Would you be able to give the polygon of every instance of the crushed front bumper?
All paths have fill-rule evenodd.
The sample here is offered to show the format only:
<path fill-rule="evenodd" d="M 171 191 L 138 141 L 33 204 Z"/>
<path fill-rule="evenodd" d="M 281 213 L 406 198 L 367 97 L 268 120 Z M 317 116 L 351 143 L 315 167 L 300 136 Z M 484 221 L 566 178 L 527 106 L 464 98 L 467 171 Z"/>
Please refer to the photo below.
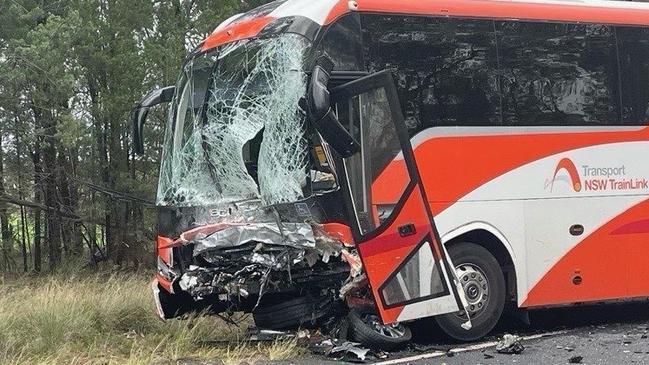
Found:
<path fill-rule="evenodd" d="M 166 319 L 194 311 L 205 311 L 214 313 L 233 312 L 252 312 L 260 303 L 263 295 L 305 295 L 338 297 L 341 289 L 350 276 L 350 265 L 345 258 L 349 253 L 340 241 L 306 223 L 285 223 L 273 225 L 266 223 L 218 225 L 213 228 L 205 227 L 184 234 L 177 240 L 158 240 L 164 245 L 158 246 L 158 272 L 152 284 L 154 298 L 159 317 Z"/>

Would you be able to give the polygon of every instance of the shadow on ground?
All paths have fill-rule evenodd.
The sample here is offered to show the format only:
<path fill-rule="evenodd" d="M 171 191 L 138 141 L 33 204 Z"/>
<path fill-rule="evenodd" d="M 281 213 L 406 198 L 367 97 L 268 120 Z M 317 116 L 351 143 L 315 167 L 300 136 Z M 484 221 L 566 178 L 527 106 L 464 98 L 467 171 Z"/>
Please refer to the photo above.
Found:
<path fill-rule="evenodd" d="M 583 363 L 599 365 L 617 363 L 649 363 L 649 302 L 638 302 L 634 303 L 599 305 L 586 305 L 530 311 L 531 324 L 527 325 L 513 315 L 505 315 L 491 334 L 482 340 L 469 344 L 460 344 L 445 337 L 432 319 L 425 319 L 412 323 L 413 341 L 411 345 L 402 350 L 389 354 L 389 361 L 438 351 L 446 352 L 450 349 L 492 341 L 500 340 L 505 333 L 527 336 L 558 331 L 565 331 L 565 333 L 532 341 L 522 341 L 526 348 L 521 355 L 508 355 L 496 353 L 495 348 L 490 347 L 449 356 L 409 361 L 403 362 L 414 365 L 436 363 L 459 364 L 482 364 L 486 365 L 507 363 L 526 364 L 546 363 L 551 364 L 567 364 L 572 357 L 583 358 Z M 337 363 L 324 357 L 311 354 L 305 354 L 288 361 L 270 362 L 274 364 L 300 364 L 311 365 L 326 363 Z M 369 363 L 382 361 L 369 358 Z"/>
<path fill-rule="evenodd" d="M 581 328 L 614 324 L 628 324 L 649 322 L 649 302 L 638 302 L 634 303 L 584 305 L 529 311 L 530 325 L 526 324 L 514 315 L 506 313 L 494 330 L 483 341 L 500 339 L 504 333 L 513 333 L 525 335 L 562 330 L 576 330 Z M 458 345 L 443 335 L 433 319 L 424 319 L 411 324 L 411 328 L 413 332 L 413 342 L 422 345 L 430 345 L 434 344 L 445 345 Z"/>

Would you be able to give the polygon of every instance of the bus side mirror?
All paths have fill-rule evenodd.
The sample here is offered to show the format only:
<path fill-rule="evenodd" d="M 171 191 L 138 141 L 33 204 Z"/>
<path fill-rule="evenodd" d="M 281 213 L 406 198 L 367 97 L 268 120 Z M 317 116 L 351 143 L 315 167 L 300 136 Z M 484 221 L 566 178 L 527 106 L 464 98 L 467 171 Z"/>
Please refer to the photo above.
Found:
<path fill-rule="evenodd" d="M 143 126 L 147 117 L 149 109 L 154 106 L 164 103 L 168 103 L 172 101 L 175 90 L 175 86 L 170 86 L 152 91 L 144 97 L 140 101 L 133 110 L 131 115 L 132 119 L 133 128 L 134 150 L 136 154 L 140 155 L 144 153 Z"/>
<path fill-rule="evenodd" d="M 360 145 L 340 123 L 331 106 L 330 94 L 327 88 L 333 67 L 333 63 L 328 57 L 324 56 L 316 60 L 308 87 L 307 96 L 307 115 L 317 131 L 322 137 L 341 157 L 346 158 L 351 156 L 360 151 Z"/>

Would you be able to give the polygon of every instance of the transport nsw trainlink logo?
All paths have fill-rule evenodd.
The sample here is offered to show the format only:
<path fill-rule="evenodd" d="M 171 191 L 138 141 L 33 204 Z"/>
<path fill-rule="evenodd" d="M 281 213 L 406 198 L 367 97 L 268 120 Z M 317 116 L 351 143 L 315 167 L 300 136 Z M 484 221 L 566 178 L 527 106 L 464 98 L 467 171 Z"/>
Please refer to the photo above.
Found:
<path fill-rule="evenodd" d="M 645 189 L 649 188 L 649 181 L 645 178 L 628 178 L 625 165 L 614 167 L 594 167 L 590 165 L 581 165 L 579 170 L 570 158 L 562 158 L 556 166 L 552 179 L 546 181 L 545 188 L 554 191 L 555 182 L 564 182 L 569 184 L 575 192 L 579 192 L 583 190 L 589 191 L 620 190 L 628 190 Z"/>
<path fill-rule="evenodd" d="M 573 162 L 568 158 L 564 158 L 560 160 L 555 169 L 553 177 L 550 181 L 549 186 L 551 191 L 553 191 L 555 182 L 558 180 L 566 181 L 566 176 L 559 173 L 563 171 L 567 172 L 570 183 L 575 192 L 579 192 L 582 188 L 581 179 L 575 166 Z M 546 181 L 546 189 L 548 185 Z"/>

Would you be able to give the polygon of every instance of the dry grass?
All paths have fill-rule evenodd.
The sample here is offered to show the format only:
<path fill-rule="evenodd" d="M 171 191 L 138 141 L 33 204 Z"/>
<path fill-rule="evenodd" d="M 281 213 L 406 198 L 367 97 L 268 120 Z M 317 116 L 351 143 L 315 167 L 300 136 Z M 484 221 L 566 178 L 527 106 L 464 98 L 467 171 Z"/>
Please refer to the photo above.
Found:
<path fill-rule="evenodd" d="M 185 320 L 160 321 L 154 313 L 154 306 L 146 276 L 142 274 L 87 274 L 77 273 L 72 276 L 59 274 L 52 277 L 22 278 L 14 279 L 0 278 L 0 364 L 169 364 L 221 360 L 227 364 L 237 364 L 243 361 L 253 362 L 259 359 L 285 359 L 296 355 L 300 350 L 295 341 L 285 340 L 266 345 L 247 343 L 241 339 L 247 323 L 237 327 L 229 325 L 215 317 L 198 316 Z M 232 341 L 230 345 L 206 346 L 205 341 Z"/>

